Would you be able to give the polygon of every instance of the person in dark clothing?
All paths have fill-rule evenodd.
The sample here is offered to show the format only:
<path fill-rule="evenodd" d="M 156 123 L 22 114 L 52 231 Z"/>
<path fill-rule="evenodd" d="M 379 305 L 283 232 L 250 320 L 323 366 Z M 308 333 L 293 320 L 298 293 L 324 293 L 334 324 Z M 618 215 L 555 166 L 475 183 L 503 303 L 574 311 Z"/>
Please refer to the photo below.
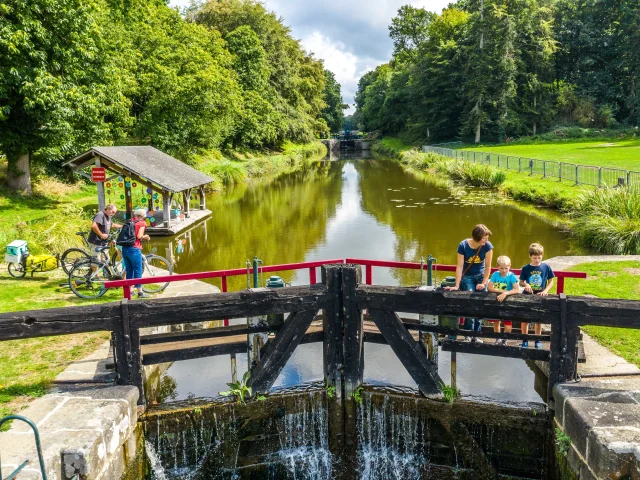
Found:
<path fill-rule="evenodd" d="M 96 258 L 100 255 L 96 250 L 99 247 L 107 245 L 110 231 L 113 228 L 122 228 L 120 224 L 113 223 L 111 219 L 117 212 L 117 207 L 112 204 L 108 204 L 103 211 L 97 213 L 94 217 L 91 226 L 91 230 L 88 237 L 88 241 L 91 246 L 91 255 Z"/>

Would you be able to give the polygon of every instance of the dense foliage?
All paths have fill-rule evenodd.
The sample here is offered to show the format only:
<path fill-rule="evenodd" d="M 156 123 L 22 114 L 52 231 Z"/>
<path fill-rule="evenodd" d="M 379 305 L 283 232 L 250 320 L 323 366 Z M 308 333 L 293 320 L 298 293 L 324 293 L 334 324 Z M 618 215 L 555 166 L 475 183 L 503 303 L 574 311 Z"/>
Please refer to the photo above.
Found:
<path fill-rule="evenodd" d="M 6 0 L 0 4 L 0 154 L 8 157 L 8 185 L 15 189 L 30 190 L 30 167 L 58 172 L 63 162 L 95 144 L 149 143 L 187 162 L 210 150 L 279 148 L 287 142 L 306 143 L 338 127 L 342 119 L 340 87 L 321 62 L 306 52 L 279 19 L 256 0 L 210 0 L 190 9 L 184 16 L 161 0 Z"/>
<path fill-rule="evenodd" d="M 612 127 L 617 123 L 635 126 L 640 122 L 640 3 L 636 0 L 586 0 L 580 3 L 573 0 L 460 0 L 437 15 L 420 8 L 403 6 L 388 28 L 395 47 L 392 61 L 366 74 L 360 79 L 354 118 L 362 129 L 402 134 L 413 140 L 433 141 L 463 136 L 477 142 L 526 135 L 535 135 L 542 129 L 561 124 L 600 128 Z"/>

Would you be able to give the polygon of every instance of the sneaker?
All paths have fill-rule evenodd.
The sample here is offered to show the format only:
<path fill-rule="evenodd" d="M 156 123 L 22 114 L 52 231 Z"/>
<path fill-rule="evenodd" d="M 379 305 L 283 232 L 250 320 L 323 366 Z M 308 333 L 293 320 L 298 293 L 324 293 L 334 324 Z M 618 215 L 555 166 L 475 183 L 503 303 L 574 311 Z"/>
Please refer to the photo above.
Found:
<path fill-rule="evenodd" d="M 139 292 L 137 295 L 138 298 L 151 298 L 151 295 L 148 294 L 144 292 Z"/>
<path fill-rule="evenodd" d="M 506 346 L 508 345 L 507 340 L 508 339 L 502 339 L 501 341 L 501 345 Z"/>
<path fill-rule="evenodd" d="M 474 337 L 473 341 L 476 343 L 484 343 L 482 339 L 478 337 Z"/>
<path fill-rule="evenodd" d="M 464 341 L 467 342 L 472 342 L 472 338 L 468 336 L 466 336 L 465 338 L 464 336 Z"/>
<path fill-rule="evenodd" d="M 520 346 L 520 347 L 524 348 L 528 348 L 529 346 L 528 341 L 523 341 Z"/>
<path fill-rule="evenodd" d="M 542 349 L 542 345 L 541 345 L 540 341 L 537 341 L 537 339 L 534 343 L 534 348 L 537 349 Z"/>
<path fill-rule="evenodd" d="M 496 339 L 494 343 L 496 344 L 494 345 L 498 345 L 501 344 L 501 339 Z"/>

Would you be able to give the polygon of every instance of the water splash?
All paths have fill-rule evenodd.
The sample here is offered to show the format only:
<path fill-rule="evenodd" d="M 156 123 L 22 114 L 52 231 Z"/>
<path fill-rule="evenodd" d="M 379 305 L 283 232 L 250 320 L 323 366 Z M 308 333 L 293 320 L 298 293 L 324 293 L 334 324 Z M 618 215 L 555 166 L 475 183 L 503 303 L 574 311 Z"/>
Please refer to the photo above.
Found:
<path fill-rule="evenodd" d="M 297 401 L 297 411 L 293 413 L 287 413 L 283 419 L 281 431 L 281 449 L 278 453 L 279 461 L 283 463 L 294 480 L 331 480 L 333 472 L 333 458 L 329 450 L 328 439 L 328 431 L 327 410 L 326 406 L 318 393 L 312 393 L 309 398 L 310 401 Z"/>
<path fill-rule="evenodd" d="M 422 422 L 409 412 L 396 411 L 394 406 L 386 396 L 383 405 L 379 407 L 374 405 L 370 400 L 369 395 L 365 394 L 363 403 L 358 412 L 357 426 L 359 438 L 358 459 L 358 469 L 363 480 L 376 480 L 420 478 L 420 472 L 428 463 L 428 459 L 421 448 L 425 427 Z"/>

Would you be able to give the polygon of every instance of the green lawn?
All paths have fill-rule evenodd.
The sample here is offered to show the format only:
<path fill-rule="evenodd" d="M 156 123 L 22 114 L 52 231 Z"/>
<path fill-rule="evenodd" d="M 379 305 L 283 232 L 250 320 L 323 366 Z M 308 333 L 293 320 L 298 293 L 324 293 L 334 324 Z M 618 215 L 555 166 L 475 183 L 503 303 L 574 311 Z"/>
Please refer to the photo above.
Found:
<path fill-rule="evenodd" d="M 631 170 L 640 171 L 640 139 L 626 139 L 622 140 L 612 139 L 611 140 L 585 141 L 569 141 L 527 144 L 512 144 L 467 146 L 461 147 L 466 150 L 472 150 L 546 160 L 559 161 L 580 164 L 607 167 L 616 167 Z"/>
<path fill-rule="evenodd" d="M 635 300 L 640 300 L 640 262 L 626 261 L 619 262 L 597 262 L 579 265 L 569 270 L 587 272 L 588 279 L 567 279 L 565 284 L 567 295 L 593 295 L 603 298 L 613 298 Z M 640 366 L 640 330 L 634 329 L 615 328 L 595 326 L 587 326 L 582 329 L 608 349 L 624 358 L 635 365 Z"/>

